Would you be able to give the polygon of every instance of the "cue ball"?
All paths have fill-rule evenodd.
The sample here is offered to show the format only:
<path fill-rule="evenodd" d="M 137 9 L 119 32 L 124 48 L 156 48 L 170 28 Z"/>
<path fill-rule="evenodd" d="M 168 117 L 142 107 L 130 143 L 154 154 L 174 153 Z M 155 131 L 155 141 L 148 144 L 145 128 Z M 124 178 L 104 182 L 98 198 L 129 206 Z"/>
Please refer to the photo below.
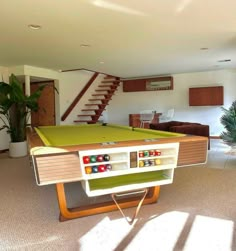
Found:
<path fill-rule="evenodd" d="M 98 167 L 98 171 L 101 172 L 105 172 L 106 170 L 106 166 L 104 165 L 99 165 Z"/>
<path fill-rule="evenodd" d="M 106 153 L 103 157 L 104 162 L 105 161 L 109 161 L 110 160 L 110 156 L 107 154 Z"/>
<path fill-rule="evenodd" d="M 96 161 L 96 156 L 92 156 L 94 155 L 90 156 L 90 161 L 91 163 L 95 163 Z"/>
<path fill-rule="evenodd" d="M 102 162 L 103 160 L 103 155 L 98 155 L 96 159 L 98 163 L 99 162 Z"/>
<path fill-rule="evenodd" d="M 90 159 L 89 156 L 83 156 L 83 163 L 86 164 L 90 163 Z"/>
<path fill-rule="evenodd" d="M 98 167 L 96 166 L 92 166 L 92 172 L 94 173 L 98 173 Z"/>

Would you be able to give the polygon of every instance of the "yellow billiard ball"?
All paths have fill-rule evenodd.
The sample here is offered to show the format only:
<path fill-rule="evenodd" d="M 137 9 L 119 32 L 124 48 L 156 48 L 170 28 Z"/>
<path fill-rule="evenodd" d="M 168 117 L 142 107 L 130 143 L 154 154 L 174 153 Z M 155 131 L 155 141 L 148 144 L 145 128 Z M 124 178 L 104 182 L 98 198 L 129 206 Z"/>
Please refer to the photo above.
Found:
<path fill-rule="evenodd" d="M 92 167 L 90 166 L 86 166 L 85 169 L 86 174 L 91 174 L 92 172 Z"/>

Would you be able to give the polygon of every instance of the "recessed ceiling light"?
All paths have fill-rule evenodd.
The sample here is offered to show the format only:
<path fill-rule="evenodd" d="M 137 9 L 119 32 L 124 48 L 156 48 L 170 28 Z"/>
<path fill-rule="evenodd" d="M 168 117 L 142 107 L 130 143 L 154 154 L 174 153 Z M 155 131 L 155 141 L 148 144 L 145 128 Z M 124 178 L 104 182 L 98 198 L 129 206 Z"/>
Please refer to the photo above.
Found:
<path fill-rule="evenodd" d="M 28 26 L 30 29 L 37 30 L 42 28 L 42 26 L 41 25 L 33 24 L 29 24 Z"/>
<path fill-rule="evenodd" d="M 104 64 L 103 60 L 102 62 L 101 60 L 100 64 Z"/>
<path fill-rule="evenodd" d="M 88 44 L 80 44 L 80 47 L 90 47 L 90 45 Z"/>
<path fill-rule="evenodd" d="M 232 60 L 230 59 L 225 59 L 221 60 L 218 60 L 218 62 L 230 62 Z"/>

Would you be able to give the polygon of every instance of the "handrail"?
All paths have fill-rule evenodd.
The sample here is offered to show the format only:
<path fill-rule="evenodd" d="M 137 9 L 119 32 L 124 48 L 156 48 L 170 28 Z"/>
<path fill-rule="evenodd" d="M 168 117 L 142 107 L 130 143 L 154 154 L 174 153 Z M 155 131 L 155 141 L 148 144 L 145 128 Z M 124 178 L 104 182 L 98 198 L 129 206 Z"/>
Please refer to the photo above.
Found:
<path fill-rule="evenodd" d="M 76 97 L 74 100 L 64 113 L 61 118 L 61 121 L 64 121 L 67 117 L 77 104 L 87 90 L 91 85 L 96 78 L 99 74 L 98 72 L 95 72 L 88 82 L 81 91 Z"/>
<path fill-rule="evenodd" d="M 64 72 L 79 71 L 85 71 L 94 72 L 98 72 L 96 71 L 90 69 L 84 68 L 76 68 L 78 69 L 73 69 L 63 70 L 60 72 Z M 103 72 L 99 72 L 98 73 L 113 77 L 115 77 L 115 76 L 107 74 L 108 73 Z"/>

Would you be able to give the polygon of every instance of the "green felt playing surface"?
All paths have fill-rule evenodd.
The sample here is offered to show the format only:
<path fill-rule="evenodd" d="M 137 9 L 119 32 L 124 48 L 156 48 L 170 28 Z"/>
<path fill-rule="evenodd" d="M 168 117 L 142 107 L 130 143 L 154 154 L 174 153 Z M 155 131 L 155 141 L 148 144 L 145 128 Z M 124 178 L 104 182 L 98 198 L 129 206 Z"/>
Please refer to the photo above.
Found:
<path fill-rule="evenodd" d="M 165 171 L 153 171 L 151 172 L 136 173 L 132 174 L 124 175 L 110 177 L 97 179 L 93 179 L 89 181 L 90 189 L 91 191 L 95 190 L 106 189 L 127 185 L 135 184 L 139 184 L 149 182 L 158 181 L 166 179 L 167 178 L 163 175 Z"/>
<path fill-rule="evenodd" d="M 35 129 L 43 141 L 45 145 L 50 146 L 63 146 L 84 144 L 88 144 L 110 142 L 114 142 L 135 140 L 156 139 L 170 137 L 177 137 L 184 136 L 184 134 L 172 133 L 162 131 L 150 130 L 139 128 L 134 128 L 126 126 L 114 125 L 109 125 L 111 124 L 105 126 L 101 124 L 93 124 L 89 125 L 80 125 L 74 126 L 70 125 L 60 126 L 43 126 Z"/>

